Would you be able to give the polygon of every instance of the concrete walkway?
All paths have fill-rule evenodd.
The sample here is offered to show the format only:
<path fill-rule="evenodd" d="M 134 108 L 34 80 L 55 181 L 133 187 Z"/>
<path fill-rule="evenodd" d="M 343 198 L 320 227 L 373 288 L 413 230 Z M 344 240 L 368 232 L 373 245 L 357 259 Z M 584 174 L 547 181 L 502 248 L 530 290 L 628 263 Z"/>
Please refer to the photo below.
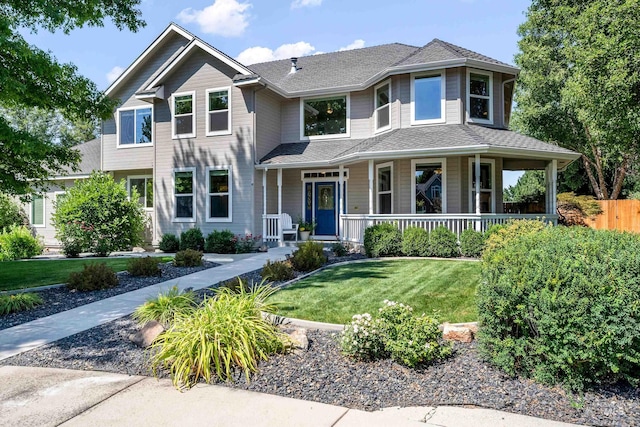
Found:
<path fill-rule="evenodd" d="M 130 314 L 147 300 L 156 296 L 160 292 L 168 290 L 174 285 L 182 290 L 191 286 L 194 290 L 205 288 L 221 281 L 227 280 L 260 268 L 269 260 L 273 261 L 285 259 L 285 255 L 292 253 L 293 247 L 280 247 L 271 249 L 265 253 L 237 256 L 217 255 L 209 255 L 204 258 L 216 262 L 228 262 L 213 269 L 203 270 L 195 273 L 122 294 L 39 319 L 0 331 L 0 360 L 5 359 L 12 356 L 100 325 Z"/>

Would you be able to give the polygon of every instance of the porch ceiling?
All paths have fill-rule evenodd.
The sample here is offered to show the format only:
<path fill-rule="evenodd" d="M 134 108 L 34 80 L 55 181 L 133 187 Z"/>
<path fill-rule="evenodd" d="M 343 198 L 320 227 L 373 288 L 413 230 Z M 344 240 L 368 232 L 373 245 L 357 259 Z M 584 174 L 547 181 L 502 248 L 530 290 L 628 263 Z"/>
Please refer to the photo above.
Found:
<path fill-rule="evenodd" d="M 556 159 L 561 169 L 579 157 L 579 154 L 567 149 L 507 130 L 490 128 L 474 125 L 437 125 L 397 129 L 366 139 L 344 139 L 281 144 L 263 158 L 258 168 L 267 168 L 271 167 L 286 168 L 335 165 L 376 158 L 397 158 L 421 156 L 469 155 L 479 153 L 530 159 Z"/>

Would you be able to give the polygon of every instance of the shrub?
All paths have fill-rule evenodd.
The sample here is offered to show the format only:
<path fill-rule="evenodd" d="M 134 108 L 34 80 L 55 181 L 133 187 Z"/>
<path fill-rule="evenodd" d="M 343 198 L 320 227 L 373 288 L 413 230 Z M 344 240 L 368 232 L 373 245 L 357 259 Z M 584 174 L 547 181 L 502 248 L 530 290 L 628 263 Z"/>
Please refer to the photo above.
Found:
<path fill-rule="evenodd" d="M 404 232 L 402 238 L 402 252 L 408 256 L 418 256 L 422 257 L 430 255 L 429 246 L 429 233 L 424 229 L 420 227 L 408 227 Z"/>
<path fill-rule="evenodd" d="M 368 257 L 396 256 L 401 253 L 402 245 L 402 236 L 400 231 L 395 225 L 388 223 L 381 223 L 365 229 L 364 242 L 365 251 Z"/>
<path fill-rule="evenodd" d="M 67 288 L 83 292 L 88 291 L 101 290 L 116 287 L 119 283 L 118 278 L 113 269 L 107 266 L 106 263 L 93 263 L 85 265 L 82 271 L 70 273 L 67 284 Z"/>
<path fill-rule="evenodd" d="M 578 227 L 544 227 L 535 233 L 523 232 L 519 224 L 513 224 L 504 231 L 511 229 L 520 231 L 509 237 L 508 244 L 494 245 L 484 250 L 483 259 L 483 280 L 478 290 L 478 308 L 481 327 L 479 334 L 480 349 L 488 359 L 511 375 L 520 374 L 548 384 L 561 383 L 570 388 L 579 390 L 592 383 L 622 379 L 627 379 L 636 385 L 639 378 L 638 363 L 640 359 L 640 329 L 635 326 L 640 320 L 640 236 L 608 231 L 599 231 Z"/>
<path fill-rule="evenodd" d="M 263 279 L 267 279 L 271 281 L 285 281 L 293 279 L 295 277 L 293 268 L 290 261 L 279 261 L 272 263 L 268 259 L 267 262 L 263 267 L 261 275 Z"/>
<path fill-rule="evenodd" d="M 27 224 L 28 220 L 26 215 L 16 201 L 9 196 L 3 193 L 0 193 L 0 233 L 6 228 L 13 226 L 18 226 Z"/>
<path fill-rule="evenodd" d="M 0 315 L 5 315 L 16 312 L 19 312 L 32 309 L 43 303 L 43 299 L 37 293 L 17 293 L 19 294 L 5 295 L 0 295 Z"/>
<path fill-rule="evenodd" d="M 155 375 L 160 368 L 169 370 L 175 387 L 191 387 L 201 379 L 209 383 L 214 375 L 223 380 L 231 380 L 236 368 L 244 372 L 248 383 L 250 374 L 257 371 L 259 360 L 267 360 L 270 354 L 285 350 L 289 345 L 288 338 L 263 316 L 261 312 L 274 313 L 275 307 L 266 303 L 267 298 L 276 290 L 268 286 L 261 285 L 248 292 L 233 293 L 228 288 L 218 288 L 214 297 L 205 299 L 192 315 L 177 318 L 171 327 L 157 338 L 153 346 L 151 365 Z"/>
<path fill-rule="evenodd" d="M 133 276 L 142 276 L 146 277 L 153 276 L 161 276 L 161 271 L 158 265 L 160 261 L 156 258 L 147 256 L 140 258 L 133 258 L 128 261 L 127 266 L 127 271 Z"/>
<path fill-rule="evenodd" d="M 189 249 L 202 252 L 204 249 L 204 239 L 203 235 L 201 231 L 197 226 L 181 233 L 180 238 L 180 250 L 183 251 Z"/>
<path fill-rule="evenodd" d="M 240 276 L 235 278 L 229 279 L 219 283 L 219 287 L 223 287 L 229 289 L 233 293 L 250 292 L 251 286 L 247 283 L 240 279 Z"/>
<path fill-rule="evenodd" d="M 236 237 L 236 253 L 249 253 L 254 252 L 255 248 L 258 243 L 263 237 L 259 235 L 254 237 L 252 234 L 245 234 L 245 236 L 240 236 Z"/>
<path fill-rule="evenodd" d="M 485 251 L 493 251 L 508 246 L 510 242 L 519 238 L 520 236 L 539 233 L 550 226 L 538 220 L 511 220 L 506 225 L 496 226 L 492 226 L 487 233 L 487 238 L 485 241 Z"/>
<path fill-rule="evenodd" d="M 69 189 L 65 197 L 60 199 L 56 203 L 56 209 L 52 217 L 52 222 L 56 229 L 56 236 L 62 243 L 64 252 L 72 257 L 81 252 L 91 252 L 101 256 L 107 256 L 110 252 L 127 249 L 141 243 L 144 225 L 147 220 L 146 214 L 137 202 L 138 198 L 134 189 L 131 199 L 123 181 L 117 184 L 109 174 L 94 171 L 87 180 L 77 180 L 74 186 Z"/>
<path fill-rule="evenodd" d="M 460 251 L 463 256 L 468 257 L 472 257 L 479 258 L 482 254 L 484 248 L 485 242 L 485 237 L 484 233 L 474 230 L 469 228 L 463 231 L 460 236 Z"/>
<path fill-rule="evenodd" d="M 431 256 L 447 258 L 452 257 L 456 257 L 460 255 L 457 239 L 456 235 L 445 226 L 440 226 L 429 232 L 429 251 Z"/>
<path fill-rule="evenodd" d="M 299 271 L 306 272 L 315 270 L 319 268 L 327 262 L 327 258 L 324 252 L 322 244 L 312 241 L 308 241 L 298 245 L 298 249 L 294 252 L 291 258 L 291 263 L 294 269 Z"/>
<path fill-rule="evenodd" d="M 174 286 L 165 293 L 160 293 L 157 298 L 151 299 L 146 302 L 135 310 L 132 317 L 137 321 L 142 324 L 152 321 L 156 321 L 167 327 L 173 323 L 178 317 L 192 314 L 196 307 L 195 293 L 191 291 L 181 293 L 177 286 Z"/>
<path fill-rule="evenodd" d="M 208 252 L 222 254 L 231 254 L 236 253 L 236 236 L 229 230 L 215 230 L 207 236 L 205 243 L 205 251 Z"/>
<path fill-rule="evenodd" d="M 190 249 L 180 250 L 182 251 L 177 252 L 173 261 L 173 265 L 177 267 L 194 267 L 201 266 L 203 262 L 203 254 L 202 252 Z"/>
<path fill-rule="evenodd" d="M 177 252 L 180 246 L 180 242 L 178 237 L 172 234 L 163 234 L 163 235 L 159 243 L 159 249 L 165 252 Z"/>
<path fill-rule="evenodd" d="M 342 257 L 348 255 L 348 250 L 344 243 L 338 242 L 331 244 L 331 252 L 337 257 Z"/>
<path fill-rule="evenodd" d="M 24 226 L 16 226 L 14 225 L 4 232 L 0 232 L 0 261 L 6 261 L 29 258 L 38 255 L 42 253 L 43 246 L 39 240 L 33 236 L 28 228 Z"/>
<path fill-rule="evenodd" d="M 348 356 L 361 360 L 373 360 L 386 357 L 388 354 L 385 349 L 380 319 L 373 319 L 369 313 L 353 315 L 352 322 L 346 325 L 341 335 L 340 344 L 342 353 Z"/>

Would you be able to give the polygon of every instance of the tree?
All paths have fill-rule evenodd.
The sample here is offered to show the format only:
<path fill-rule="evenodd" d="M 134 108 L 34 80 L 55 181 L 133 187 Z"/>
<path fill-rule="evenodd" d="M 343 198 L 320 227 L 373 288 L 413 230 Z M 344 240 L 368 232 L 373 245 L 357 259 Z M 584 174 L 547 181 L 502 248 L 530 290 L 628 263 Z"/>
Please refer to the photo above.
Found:
<path fill-rule="evenodd" d="M 64 197 L 57 200 L 55 212 L 52 217 L 52 222 L 56 230 L 56 237 L 61 241 L 65 254 L 72 257 L 77 255 L 81 252 L 91 252 L 106 257 L 110 252 L 127 249 L 140 243 L 146 218 L 143 208 L 137 203 L 138 197 L 134 188 L 130 199 L 125 186 L 124 182 L 116 183 L 110 175 L 100 172 L 94 172 L 87 180 L 78 180 L 74 186 L 70 188 Z"/>
<path fill-rule="evenodd" d="M 515 186 L 509 186 L 505 191 L 505 201 L 520 203 L 528 203 L 539 202 L 543 200 L 546 192 L 545 185 L 545 178 L 544 171 L 536 170 L 529 171 L 526 171 L 518 180 Z"/>
<path fill-rule="evenodd" d="M 527 20 L 519 29 L 519 53 L 515 60 L 522 70 L 517 91 L 513 123 L 515 128 L 540 139 L 553 142 L 578 152 L 591 188 L 598 199 L 618 199 L 630 165 L 637 161 L 640 144 L 640 38 L 640 0 L 534 0 L 527 13 Z"/>
<path fill-rule="evenodd" d="M 0 234 L 5 229 L 15 225 L 25 225 L 28 221 L 26 215 L 19 205 L 8 195 L 0 193 Z"/>
<path fill-rule="evenodd" d="M 35 32 L 42 28 L 51 32 L 62 30 L 66 35 L 73 29 L 88 26 L 102 26 L 109 16 L 118 29 L 126 28 L 135 32 L 146 24 L 140 18 L 141 13 L 136 7 L 141 0 L 85 0 L 81 2 L 73 0 L 35 0 L 27 2 L 20 0 L 0 0 L 0 107 L 5 111 L 18 111 L 22 108 L 36 108 L 49 113 L 57 112 L 72 123 L 91 122 L 109 117 L 112 113 L 116 102 L 103 96 L 94 83 L 78 74 L 74 64 L 61 64 L 49 53 L 27 43 L 18 31 L 25 28 Z M 0 113 L 0 190 L 9 194 L 25 194 L 43 186 L 50 174 L 63 174 L 68 167 L 75 167 L 79 161 L 79 153 L 71 148 L 73 143 L 67 140 L 45 137 L 32 131 L 27 127 L 16 126 L 7 115 Z"/>

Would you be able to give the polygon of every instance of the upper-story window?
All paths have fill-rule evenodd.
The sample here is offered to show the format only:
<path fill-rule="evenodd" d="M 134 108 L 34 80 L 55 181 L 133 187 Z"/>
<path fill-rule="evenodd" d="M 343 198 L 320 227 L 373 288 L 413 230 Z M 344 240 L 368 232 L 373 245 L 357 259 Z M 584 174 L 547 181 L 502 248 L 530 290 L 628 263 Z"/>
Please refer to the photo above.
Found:
<path fill-rule="evenodd" d="M 476 70 L 467 70 L 467 84 L 468 90 L 467 94 L 468 116 L 468 121 L 471 122 L 493 124 L 493 76 L 491 72 Z"/>
<path fill-rule="evenodd" d="M 153 111 L 152 107 L 139 107 L 135 108 L 118 109 L 118 141 L 120 146 L 134 146 L 140 144 L 149 144 L 153 142 L 152 134 L 152 116 Z"/>
<path fill-rule="evenodd" d="M 207 136 L 222 135 L 231 133 L 231 114 L 230 91 L 230 87 L 210 89 L 206 90 L 207 102 Z"/>
<path fill-rule="evenodd" d="M 196 137 L 195 108 L 195 92 L 188 92 L 186 93 L 177 93 L 173 95 L 172 100 L 173 105 L 172 112 L 173 116 L 172 121 L 173 138 L 188 137 Z"/>
<path fill-rule="evenodd" d="M 445 122 L 445 76 L 443 71 L 415 74 L 411 78 L 411 124 L 420 124 L 441 123 Z"/>
<path fill-rule="evenodd" d="M 320 138 L 349 136 L 349 95 L 340 95 L 338 96 L 307 99 L 301 99 L 301 118 L 302 124 L 301 135 L 301 139 L 312 139 L 316 137 Z"/>
<path fill-rule="evenodd" d="M 376 133 L 377 132 L 383 131 L 391 128 L 390 113 L 391 115 L 391 107 L 390 103 L 391 99 L 391 86 L 389 80 L 375 87 L 375 102 L 374 106 L 375 110 L 374 117 Z"/>

